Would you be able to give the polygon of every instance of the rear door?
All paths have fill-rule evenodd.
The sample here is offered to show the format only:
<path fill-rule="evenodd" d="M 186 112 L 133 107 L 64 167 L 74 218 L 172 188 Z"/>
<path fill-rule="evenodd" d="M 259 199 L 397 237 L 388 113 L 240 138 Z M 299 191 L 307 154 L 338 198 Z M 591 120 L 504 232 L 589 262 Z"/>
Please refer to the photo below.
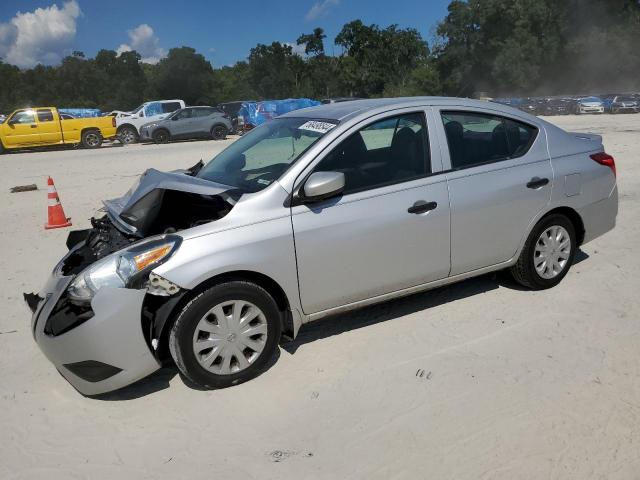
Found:
<path fill-rule="evenodd" d="M 40 141 L 44 144 L 57 144 L 62 142 L 62 135 L 60 123 L 56 115 L 51 109 L 47 108 L 48 109 L 37 109 L 36 114 L 38 128 L 40 135 Z"/>
<path fill-rule="evenodd" d="M 304 312 L 310 314 L 415 286 L 446 277 L 450 269 L 449 246 L 449 210 L 446 178 L 441 173 L 440 150 L 429 141 L 424 111 L 415 110 L 402 113 L 379 115 L 346 133 L 327 149 L 327 153 L 302 176 L 321 171 L 339 171 L 345 173 L 346 185 L 341 197 L 292 207 L 292 216 L 301 300 Z"/>
<path fill-rule="evenodd" d="M 516 118 L 510 118 L 500 113 L 492 114 L 476 109 L 443 108 L 435 109 L 440 119 L 438 126 L 443 145 L 448 146 L 449 158 L 445 160 L 450 197 L 451 213 L 451 276 L 504 262 L 514 256 L 531 222 L 550 201 L 553 174 L 544 131 Z"/>
<path fill-rule="evenodd" d="M 35 111 L 30 109 L 20 110 L 16 112 L 2 124 L 2 132 L 3 142 L 8 146 L 16 146 L 14 147 L 37 145 L 41 143 L 40 133 L 37 125 Z"/>

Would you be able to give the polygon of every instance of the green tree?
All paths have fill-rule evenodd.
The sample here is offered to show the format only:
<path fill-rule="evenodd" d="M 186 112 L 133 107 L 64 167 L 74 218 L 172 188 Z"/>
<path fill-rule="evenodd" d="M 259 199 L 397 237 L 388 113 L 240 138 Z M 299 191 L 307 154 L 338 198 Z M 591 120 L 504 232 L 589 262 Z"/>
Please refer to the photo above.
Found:
<path fill-rule="evenodd" d="M 165 59 L 160 60 L 155 70 L 154 89 L 158 96 L 166 99 L 177 98 L 183 99 L 189 104 L 206 104 L 212 102 L 213 92 L 213 68 L 203 55 L 199 54 L 191 47 L 172 48 Z"/>
<path fill-rule="evenodd" d="M 248 60 L 249 72 L 249 79 L 252 87 L 261 98 L 270 98 L 274 99 L 290 97 L 298 81 L 298 72 L 292 68 L 294 60 L 293 61 L 292 47 L 278 42 L 274 42 L 270 45 L 259 44 L 251 49 Z"/>
<path fill-rule="evenodd" d="M 305 45 L 305 53 L 308 55 L 325 55 L 324 40 L 326 36 L 323 29 L 318 27 L 319 28 L 315 28 L 311 34 L 302 34 L 297 40 L 297 45 Z"/>

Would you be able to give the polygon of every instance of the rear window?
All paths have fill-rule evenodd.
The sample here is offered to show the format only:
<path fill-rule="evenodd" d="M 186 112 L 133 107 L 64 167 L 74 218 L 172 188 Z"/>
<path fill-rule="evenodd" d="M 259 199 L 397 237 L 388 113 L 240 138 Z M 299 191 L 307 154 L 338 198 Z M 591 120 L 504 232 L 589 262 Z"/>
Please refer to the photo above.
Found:
<path fill-rule="evenodd" d="M 182 108 L 181 104 L 178 102 L 165 102 L 161 104 L 162 112 L 165 113 L 170 113 Z"/>
<path fill-rule="evenodd" d="M 526 155 L 537 135 L 537 128 L 531 125 L 500 116 L 475 112 L 443 111 L 441 115 L 445 130 L 453 169 L 467 168 L 477 165 L 515 158 Z"/>

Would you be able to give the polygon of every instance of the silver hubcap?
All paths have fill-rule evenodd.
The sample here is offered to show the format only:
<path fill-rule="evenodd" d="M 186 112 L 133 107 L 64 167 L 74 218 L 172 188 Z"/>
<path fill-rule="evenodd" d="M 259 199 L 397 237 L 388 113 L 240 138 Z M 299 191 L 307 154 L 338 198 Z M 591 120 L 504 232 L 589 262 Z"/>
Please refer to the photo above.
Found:
<path fill-rule="evenodd" d="M 94 133 L 89 133 L 91 134 L 87 134 L 86 139 L 87 144 L 90 146 L 97 146 L 99 143 L 99 139 L 98 135 Z"/>
<path fill-rule="evenodd" d="M 124 143 L 130 143 L 134 142 L 135 138 L 135 134 L 134 133 L 131 129 L 127 128 L 128 129 L 124 129 L 121 133 L 121 138 Z"/>
<path fill-rule="evenodd" d="M 556 225 L 548 228 L 541 234 L 536 243 L 534 254 L 534 264 L 537 272 L 543 279 L 552 279 L 561 273 L 565 268 L 571 253 L 571 242 L 569 234 L 565 228 Z"/>
<path fill-rule="evenodd" d="M 193 338 L 193 348 L 196 358 L 202 367 L 215 374 L 224 375 L 236 373 L 249 367 L 260 355 L 266 344 L 268 331 L 266 318 L 262 311 L 252 303 L 240 300 L 234 300 L 221 303 L 212 308 L 199 322 L 196 327 Z"/>

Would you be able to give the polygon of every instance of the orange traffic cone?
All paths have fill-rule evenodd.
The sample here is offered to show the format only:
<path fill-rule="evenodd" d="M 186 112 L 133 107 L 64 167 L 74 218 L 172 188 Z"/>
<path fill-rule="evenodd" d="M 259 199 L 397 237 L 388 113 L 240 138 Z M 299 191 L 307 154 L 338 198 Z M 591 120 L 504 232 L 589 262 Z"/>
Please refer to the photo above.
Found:
<path fill-rule="evenodd" d="M 71 226 L 70 218 L 67 218 L 61 204 L 53 181 L 51 177 L 48 177 L 48 222 L 44 225 L 45 229 L 51 229 Z"/>

